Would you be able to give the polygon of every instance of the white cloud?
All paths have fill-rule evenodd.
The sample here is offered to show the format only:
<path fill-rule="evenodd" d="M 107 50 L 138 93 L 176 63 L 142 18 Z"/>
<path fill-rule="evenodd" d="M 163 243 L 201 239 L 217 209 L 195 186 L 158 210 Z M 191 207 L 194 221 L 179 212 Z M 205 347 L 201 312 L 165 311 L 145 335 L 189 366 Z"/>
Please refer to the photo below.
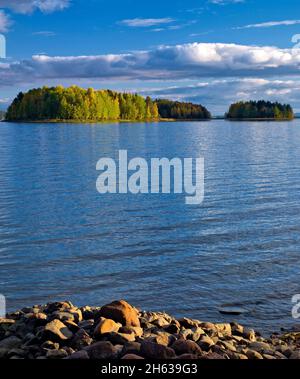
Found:
<path fill-rule="evenodd" d="M 240 30 L 242 29 L 261 28 L 266 28 L 280 26 L 288 26 L 300 24 L 300 20 L 285 20 L 281 21 L 273 21 L 261 23 L 245 25 L 246 26 L 236 27 L 232 29 Z"/>
<path fill-rule="evenodd" d="M 150 18 L 144 19 L 140 18 L 130 19 L 126 19 L 119 22 L 119 24 L 120 24 L 131 27 L 148 27 L 162 25 L 168 24 L 174 22 L 175 20 L 171 18 L 167 17 L 168 18 Z"/>
<path fill-rule="evenodd" d="M 244 0 L 209 0 L 209 4 L 210 3 L 218 5 L 224 5 L 229 4 L 242 3 L 246 1 Z"/>
<path fill-rule="evenodd" d="M 221 114 L 225 113 L 231 103 L 241 100 L 257 100 L 266 99 L 272 101 L 279 101 L 285 103 L 291 103 L 297 111 L 300 109 L 300 76 L 295 80 L 268 80 L 260 78 L 247 78 L 225 79 L 190 83 L 185 85 L 162 88 L 157 88 L 137 91 L 143 94 L 156 98 L 168 98 L 183 101 L 190 101 L 203 104 L 215 114 Z"/>
<path fill-rule="evenodd" d="M 11 23 L 9 16 L 7 16 L 1 9 L 0 12 L 0 32 L 2 33 L 7 32 L 9 27 Z"/>
<path fill-rule="evenodd" d="M 38 32 L 33 32 L 32 35 L 41 36 L 47 37 L 51 37 L 56 35 L 56 33 L 52 31 L 36 31 Z"/>
<path fill-rule="evenodd" d="M 300 49 L 283 49 L 268 46 L 264 47 L 214 43 L 192 43 L 183 45 L 169 46 L 161 46 L 155 49 L 147 51 L 138 51 L 126 54 L 114 54 L 90 56 L 62 56 L 52 57 L 44 55 L 38 55 L 26 60 L 11 63 L 0 69 L 0 85 L 10 85 L 14 83 L 23 83 L 49 79 L 72 79 L 77 80 L 91 78 L 99 80 L 121 80 L 168 80 L 191 79 L 215 77 L 250 77 L 280 75 L 300 75 Z"/>
<path fill-rule="evenodd" d="M 0 0 L 0 8 L 6 8 L 18 13 L 30 13 L 36 10 L 39 10 L 46 13 L 51 12 L 62 10 L 66 8 L 70 5 L 70 0 Z"/>

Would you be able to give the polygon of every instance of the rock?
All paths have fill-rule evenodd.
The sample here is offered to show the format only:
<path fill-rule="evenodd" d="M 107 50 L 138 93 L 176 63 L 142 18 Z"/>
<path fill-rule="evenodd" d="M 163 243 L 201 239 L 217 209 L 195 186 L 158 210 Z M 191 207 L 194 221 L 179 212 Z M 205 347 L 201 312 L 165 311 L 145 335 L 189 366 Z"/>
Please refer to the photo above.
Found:
<path fill-rule="evenodd" d="M 197 342 L 198 342 L 201 337 L 201 336 L 205 335 L 205 333 L 203 329 L 199 327 L 195 328 L 192 329 L 192 334 L 189 338 L 194 341 Z"/>
<path fill-rule="evenodd" d="M 73 336 L 73 334 L 66 325 L 59 320 L 55 319 L 46 325 L 43 334 L 44 338 L 47 339 L 58 342 L 71 339 Z"/>
<path fill-rule="evenodd" d="M 225 336 L 226 335 L 231 336 L 232 333 L 231 326 L 230 324 L 222 323 L 218 323 L 220 324 L 215 324 L 215 326 L 218 332 Z"/>
<path fill-rule="evenodd" d="M 290 356 L 289 359 L 294 360 L 299 360 L 300 358 L 300 350 L 298 350 L 294 351 Z"/>
<path fill-rule="evenodd" d="M 249 358 L 247 359 L 256 360 L 262 360 L 263 358 L 263 356 L 258 352 L 254 350 L 249 349 L 248 351 L 247 349 L 246 356 Z"/>
<path fill-rule="evenodd" d="M 181 360 L 193 360 L 198 359 L 200 358 L 196 355 L 190 354 L 183 354 L 181 355 L 176 357 L 176 359 Z"/>
<path fill-rule="evenodd" d="M 66 320 L 74 321 L 75 319 L 74 315 L 73 314 L 69 312 L 64 312 L 56 311 L 51 314 L 51 318 L 52 320 L 57 319 L 61 321 L 68 321 Z"/>
<path fill-rule="evenodd" d="M 125 326 L 127 327 L 122 327 L 119 329 L 119 333 L 130 334 L 134 333 L 136 335 L 134 336 L 140 337 L 142 336 L 144 332 L 142 328 L 141 327 Z"/>
<path fill-rule="evenodd" d="M 198 342 L 198 344 L 202 350 L 207 351 L 214 345 L 215 345 L 214 341 L 209 336 L 203 335 Z"/>
<path fill-rule="evenodd" d="M 174 324 L 172 323 L 165 327 L 164 328 L 165 331 L 171 334 L 176 334 L 180 332 L 180 325 Z"/>
<path fill-rule="evenodd" d="M 169 323 L 164 317 L 160 316 L 160 317 L 152 322 L 153 324 L 154 325 L 160 327 L 158 328 L 162 328 L 169 325 Z"/>
<path fill-rule="evenodd" d="M 121 359 L 124 360 L 143 360 L 144 358 L 135 354 L 128 354 L 124 355 Z"/>
<path fill-rule="evenodd" d="M 113 332 L 111 333 L 107 333 L 104 338 L 114 344 L 118 344 L 123 345 L 127 342 L 134 342 L 135 340 L 135 334 L 133 333 L 129 334 L 117 333 Z"/>
<path fill-rule="evenodd" d="M 85 330 L 81 329 L 74 335 L 74 336 L 72 339 L 70 344 L 74 349 L 79 350 L 83 349 L 84 347 L 89 346 L 93 343 L 93 339 L 90 336 Z"/>
<path fill-rule="evenodd" d="M 83 350 L 79 350 L 81 351 L 78 351 L 69 356 L 67 359 L 78 360 L 85 360 L 89 359 L 89 355 L 88 355 L 87 351 Z"/>
<path fill-rule="evenodd" d="M 205 355 L 201 357 L 201 359 L 208 360 L 222 360 L 227 359 L 222 355 L 217 353 L 211 352 L 213 353 L 208 353 Z"/>
<path fill-rule="evenodd" d="M 123 348 L 121 352 L 121 356 L 128 354 L 134 354 L 139 355 L 141 347 L 141 343 L 137 342 L 126 342 L 123 347 Z"/>
<path fill-rule="evenodd" d="M 49 359 L 62 359 L 67 357 L 68 355 L 66 351 L 62 349 L 58 349 L 60 350 L 49 350 L 46 355 L 46 358 Z"/>
<path fill-rule="evenodd" d="M 276 360 L 276 357 L 272 355 L 267 354 L 263 354 L 263 358 L 265 359 L 272 360 Z"/>
<path fill-rule="evenodd" d="M 252 342 L 256 341 L 256 336 L 255 331 L 251 329 L 247 329 L 245 328 L 243 332 L 242 334 L 241 332 L 241 336 L 248 340 Z"/>
<path fill-rule="evenodd" d="M 201 348 L 198 346 L 196 342 L 189 340 L 178 340 L 171 346 L 174 351 L 175 351 L 177 355 L 187 354 L 200 355 L 202 352 Z"/>
<path fill-rule="evenodd" d="M 169 346 L 170 343 L 174 342 L 174 338 L 176 338 L 170 334 L 166 332 L 157 332 L 156 334 L 152 335 L 149 339 L 149 340 L 158 344 L 165 345 L 165 346 Z"/>
<path fill-rule="evenodd" d="M 101 336 L 106 333 L 117 332 L 118 332 L 121 326 L 122 326 L 120 323 L 116 323 L 116 322 L 110 319 L 101 318 L 99 323 L 96 327 L 94 331 L 94 335 L 96 338 Z"/>
<path fill-rule="evenodd" d="M 178 321 L 182 327 L 183 327 L 187 329 L 194 328 L 199 326 L 199 321 L 190 319 L 188 318 L 181 318 L 179 319 L 178 320 Z"/>
<path fill-rule="evenodd" d="M 267 351 L 271 350 L 271 348 L 269 344 L 264 342 L 252 342 L 249 344 L 249 348 L 256 351 L 261 352 Z"/>
<path fill-rule="evenodd" d="M 244 308 L 239 306 L 229 305 L 224 305 L 219 308 L 219 313 L 227 315 L 240 315 L 248 312 L 248 310 Z"/>
<path fill-rule="evenodd" d="M 138 312 L 130 305 L 124 300 L 115 301 L 102 307 L 99 312 L 99 316 L 110 319 L 114 320 L 116 322 L 120 323 L 124 326 L 129 326 L 140 327 L 140 324 L 138 316 Z"/>
<path fill-rule="evenodd" d="M 170 359 L 175 357 L 175 351 L 171 348 L 148 341 L 143 341 L 141 345 L 141 349 L 140 352 L 143 357 L 150 359 Z"/>
<path fill-rule="evenodd" d="M 212 333 L 217 332 L 217 329 L 215 324 L 208 322 L 203 322 L 199 324 L 199 328 L 200 326 L 208 335 L 208 333 Z"/>
<path fill-rule="evenodd" d="M 233 335 L 238 334 L 236 335 L 241 336 L 244 332 L 244 328 L 243 326 L 238 324 L 239 323 L 231 323 L 231 327 L 232 333 Z"/>
<path fill-rule="evenodd" d="M 51 341 L 45 341 L 41 346 L 41 347 L 44 351 L 53 350 L 58 350 L 59 348 L 59 344 L 57 343 L 55 343 Z"/>
<path fill-rule="evenodd" d="M 10 350 L 16 348 L 17 348 L 22 345 L 22 340 L 19 338 L 15 336 L 11 336 L 6 338 L 1 341 L 0 342 L 0 349 L 5 349 Z"/>
<path fill-rule="evenodd" d="M 85 348 L 91 360 L 92 359 L 96 360 L 103 359 L 112 359 L 116 358 L 116 355 L 117 351 L 110 341 L 101 341 L 89 346 Z"/>
<path fill-rule="evenodd" d="M 218 343 L 222 346 L 227 350 L 229 350 L 233 352 L 236 352 L 237 351 L 235 346 L 233 345 L 234 344 L 228 341 L 219 341 Z"/>

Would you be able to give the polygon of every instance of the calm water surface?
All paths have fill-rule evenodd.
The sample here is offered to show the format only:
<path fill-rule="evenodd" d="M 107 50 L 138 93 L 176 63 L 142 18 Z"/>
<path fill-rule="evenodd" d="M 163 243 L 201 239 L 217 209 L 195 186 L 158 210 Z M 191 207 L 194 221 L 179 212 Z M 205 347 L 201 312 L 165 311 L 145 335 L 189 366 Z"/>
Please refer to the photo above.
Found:
<path fill-rule="evenodd" d="M 68 298 L 78 305 L 99 305 L 122 297 L 143 309 L 164 310 L 176 316 L 187 315 L 204 320 L 224 321 L 233 319 L 263 331 L 273 331 L 296 324 L 291 315 L 291 297 L 300 291 L 300 119 L 290 123 L 237 123 L 218 121 L 188 123 L 76 125 L 62 124 L 0 124 L 0 292 L 7 297 L 9 311 L 25 306 Z M 200 206 L 185 206 L 184 195 L 99 195 L 94 187 L 97 178 L 96 163 L 102 156 L 117 157 L 118 149 L 128 149 L 129 157 L 205 157 L 205 202 Z M 217 310 L 224 304 L 239 304 L 249 311 L 241 316 L 222 316 Z"/>

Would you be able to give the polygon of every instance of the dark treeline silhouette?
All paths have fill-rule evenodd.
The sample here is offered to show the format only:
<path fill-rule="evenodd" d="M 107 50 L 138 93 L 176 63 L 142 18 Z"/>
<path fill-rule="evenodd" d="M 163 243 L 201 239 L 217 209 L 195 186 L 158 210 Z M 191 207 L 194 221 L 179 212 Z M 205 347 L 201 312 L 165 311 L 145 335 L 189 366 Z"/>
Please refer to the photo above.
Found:
<path fill-rule="evenodd" d="M 119 93 L 108 90 L 83 89 L 77 86 L 66 88 L 60 86 L 50 88 L 46 87 L 31 90 L 26 93 L 21 93 L 16 97 L 7 111 L 6 118 L 9 121 L 59 120 L 97 121 L 110 120 L 145 120 L 149 119 L 153 120 L 159 118 L 157 105 L 149 97 L 145 98 L 136 94 L 123 93 Z"/>
<path fill-rule="evenodd" d="M 246 102 L 238 102 L 231 105 L 229 111 L 226 115 L 226 118 L 231 119 L 286 119 L 290 120 L 294 118 L 294 114 L 293 110 L 291 106 L 287 104 L 274 103 L 263 101 L 250 101 Z"/>
<path fill-rule="evenodd" d="M 164 99 L 157 99 L 156 102 L 160 116 L 163 118 L 178 119 L 211 119 L 211 114 L 205 107 L 191 103 L 180 102 L 176 101 L 172 101 Z"/>
<path fill-rule="evenodd" d="M 6 112 L 1 110 L 0 111 L 0 120 L 3 120 L 5 118 Z"/>

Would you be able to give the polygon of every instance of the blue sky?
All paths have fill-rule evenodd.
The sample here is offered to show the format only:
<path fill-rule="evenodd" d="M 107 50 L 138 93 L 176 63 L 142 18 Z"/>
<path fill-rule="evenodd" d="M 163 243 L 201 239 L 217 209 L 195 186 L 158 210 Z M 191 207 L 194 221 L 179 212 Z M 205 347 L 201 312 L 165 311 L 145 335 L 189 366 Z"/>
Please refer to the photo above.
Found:
<path fill-rule="evenodd" d="M 217 114 L 224 113 L 230 102 L 240 99 L 257 99 L 262 98 L 290 102 L 296 110 L 300 111 L 300 52 L 295 45 L 299 38 L 292 36 L 300 34 L 300 3 L 295 0 L 278 1 L 254 0 L 157 0 L 147 1 L 126 0 L 109 2 L 104 0 L 0 0 L 0 32 L 7 38 L 7 59 L 0 60 L 0 107 L 5 108 L 18 91 L 41 85 L 71 84 L 135 91 L 147 95 L 199 102 Z"/>

